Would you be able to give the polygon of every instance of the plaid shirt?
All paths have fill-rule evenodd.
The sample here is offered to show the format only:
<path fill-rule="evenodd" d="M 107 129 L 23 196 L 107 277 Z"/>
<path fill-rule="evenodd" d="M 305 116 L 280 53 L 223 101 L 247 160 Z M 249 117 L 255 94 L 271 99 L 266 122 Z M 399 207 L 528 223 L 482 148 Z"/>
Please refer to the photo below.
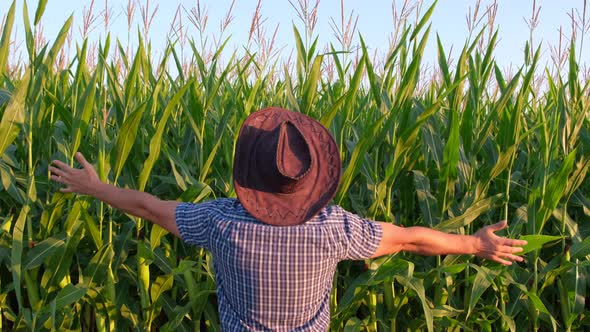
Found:
<path fill-rule="evenodd" d="M 335 270 L 339 261 L 350 259 L 366 259 L 374 253 L 381 241 L 382 229 L 378 223 L 363 219 L 335 205 L 325 207 L 314 217 L 301 225 L 285 227 L 267 225 L 253 218 L 242 206 L 237 199 L 220 199 L 198 204 L 182 203 L 176 208 L 176 221 L 181 237 L 185 242 L 206 248 L 213 254 L 220 321 L 224 331 L 324 331 L 328 328 L 330 317 L 329 302 Z"/>

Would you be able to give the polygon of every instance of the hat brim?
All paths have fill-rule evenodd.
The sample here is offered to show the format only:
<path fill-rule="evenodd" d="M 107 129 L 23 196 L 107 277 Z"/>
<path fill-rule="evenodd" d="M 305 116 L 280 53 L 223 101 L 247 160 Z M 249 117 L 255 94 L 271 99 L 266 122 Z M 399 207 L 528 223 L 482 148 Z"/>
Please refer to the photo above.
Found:
<path fill-rule="evenodd" d="M 234 185 L 238 198 L 243 206 L 252 216 L 265 223 L 278 226 L 289 226 L 301 224 L 313 217 L 334 197 L 338 188 L 341 174 L 341 162 L 337 145 L 329 131 L 317 121 L 300 113 L 272 107 L 261 110 L 251 114 L 241 126 L 237 141 L 233 167 Z M 305 137 L 309 144 L 312 163 L 310 170 L 296 191 L 289 193 L 277 193 L 262 187 L 260 177 L 264 176 L 256 165 L 255 155 L 256 141 L 262 137 L 261 133 L 273 130 L 284 121 L 291 121 Z"/>

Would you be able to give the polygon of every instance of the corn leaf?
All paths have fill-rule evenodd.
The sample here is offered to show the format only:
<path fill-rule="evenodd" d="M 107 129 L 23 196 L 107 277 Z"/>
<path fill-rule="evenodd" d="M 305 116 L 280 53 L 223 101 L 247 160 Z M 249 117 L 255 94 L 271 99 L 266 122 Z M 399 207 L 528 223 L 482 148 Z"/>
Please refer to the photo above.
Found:
<path fill-rule="evenodd" d="M 26 113 L 25 104 L 25 100 L 29 83 L 30 73 L 27 69 L 27 72 L 17 87 L 10 100 L 5 110 L 0 123 L 0 155 L 3 155 L 8 147 L 17 137 L 25 120 Z"/>
<path fill-rule="evenodd" d="M 111 152 L 111 164 L 113 167 L 115 182 L 116 183 L 119 176 L 128 157 L 136 138 L 138 129 L 147 104 L 143 103 L 129 116 L 127 118 L 122 124 L 113 149 Z"/>
<path fill-rule="evenodd" d="M 5 73 L 8 58 L 11 41 L 11 37 L 12 29 L 14 22 L 14 17 L 15 7 L 16 1 L 13 1 L 7 13 L 5 23 L 2 32 L 2 36 L 0 40 L 0 73 Z M 0 156 L 2 153 L 0 149 L 0 151 Z"/>

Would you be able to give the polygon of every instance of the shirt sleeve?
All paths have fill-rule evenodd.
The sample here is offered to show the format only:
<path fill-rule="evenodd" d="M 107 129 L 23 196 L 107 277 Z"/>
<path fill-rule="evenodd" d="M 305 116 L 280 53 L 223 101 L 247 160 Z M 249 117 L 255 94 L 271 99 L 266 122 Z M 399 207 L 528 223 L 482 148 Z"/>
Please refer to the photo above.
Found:
<path fill-rule="evenodd" d="M 176 223 L 182 240 L 189 244 L 199 246 L 209 250 L 210 243 L 209 238 L 212 221 L 209 212 L 215 201 L 210 201 L 202 203 L 180 203 L 176 208 L 175 213 Z"/>
<path fill-rule="evenodd" d="M 359 217 L 358 215 L 345 211 L 344 212 L 344 219 L 348 242 L 347 248 L 344 259 L 355 260 L 368 259 L 375 253 L 381 241 L 382 235 L 382 226 L 377 222 Z"/>

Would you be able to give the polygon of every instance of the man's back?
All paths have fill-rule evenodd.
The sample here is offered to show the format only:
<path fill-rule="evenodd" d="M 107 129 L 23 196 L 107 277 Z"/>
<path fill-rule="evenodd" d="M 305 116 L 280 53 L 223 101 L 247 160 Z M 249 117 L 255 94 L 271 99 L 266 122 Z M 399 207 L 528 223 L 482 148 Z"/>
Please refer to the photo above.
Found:
<path fill-rule="evenodd" d="M 212 252 L 215 266 L 220 318 L 224 330 L 232 331 L 241 330 L 306 331 L 326 330 L 329 325 L 329 299 L 334 273 L 338 262 L 345 259 L 361 259 L 370 257 L 379 245 L 382 230 L 378 223 L 365 220 L 334 205 L 325 207 L 314 217 L 301 225 L 285 227 L 267 225 L 253 218 L 236 199 L 221 199 L 200 204 L 180 204 L 176 210 L 176 219 L 181 238 L 186 242 L 206 248 Z"/>

